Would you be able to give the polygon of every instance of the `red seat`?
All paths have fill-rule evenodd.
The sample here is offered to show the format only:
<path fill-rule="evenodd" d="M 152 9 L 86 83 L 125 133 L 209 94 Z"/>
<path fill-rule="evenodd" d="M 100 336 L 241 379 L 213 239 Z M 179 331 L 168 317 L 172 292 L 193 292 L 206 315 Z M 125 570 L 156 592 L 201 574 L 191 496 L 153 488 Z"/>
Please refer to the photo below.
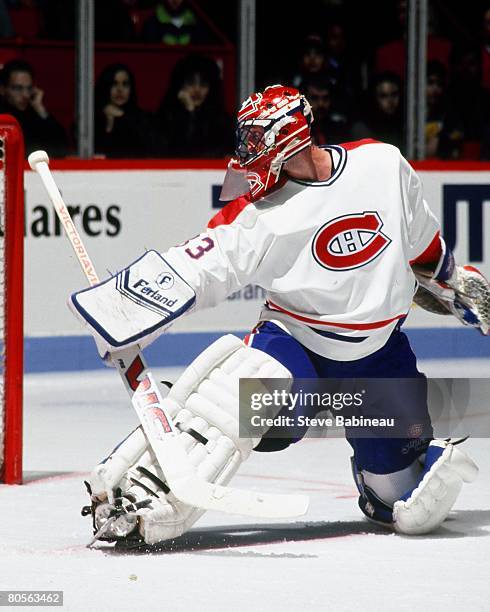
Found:
<path fill-rule="evenodd" d="M 481 143 L 478 141 L 464 141 L 462 146 L 461 157 L 462 160 L 479 160 L 481 151 Z"/>
<path fill-rule="evenodd" d="M 36 8 L 31 8 L 24 7 L 20 8 L 13 8 L 8 11 L 11 19 L 13 29 L 16 37 L 25 38 L 35 38 L 38 36 L 41 29 L 42 21 L 40 11 Z"/>
<path fill-rule="evenodd" d="M 142 29 L 145 22 L 150 16 L 154 14 L 155 10 L 153 7 L 149 9 L 133 9 L 129 11 L 130 17 L 133 24 L 136 35 L 139 38 L 141 35 Z"/>
<path fill-rule="evenodd" d="M 17 49 L 5 48 L 0 48 L 0 68 L 2 67 L 8 62 L 15 59 L 19 59 L 19 53 Z"/>

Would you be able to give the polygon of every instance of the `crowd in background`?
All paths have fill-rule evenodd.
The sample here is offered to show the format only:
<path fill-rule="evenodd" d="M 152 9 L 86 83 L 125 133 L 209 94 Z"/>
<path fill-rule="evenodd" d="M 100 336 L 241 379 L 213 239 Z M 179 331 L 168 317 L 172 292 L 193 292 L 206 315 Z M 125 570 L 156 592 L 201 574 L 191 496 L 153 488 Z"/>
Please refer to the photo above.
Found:
<path fill-rule="evenodd" d="M 155 114 L 144 111 L 138 106 L 135 80 L 128 67 L 121 64 L 113 64 L 105 67 L 95 86 L 95 151 L 111 157 L 172 157 L 181 158 L 204 157 L 223 157 L 233 152 L 233 122 L 224 109 L 222 86 L 218 67 L 212 59 L 197 55 L 188 55 L 177 63 L 172 73 L 168 89 Z"/>
<path fill-rule="evenodd" d="M 215 32 L 207 20 L 202 18 L 202 13 L 185 0 L 95 0 L 94 27 L 94 39 L 99 42 L 112 42 L 133 43 L 137 42 L 187 45 L 192 44 L 213 44 L 218 40 Z M 38 38 L 53 40 L 73 40 L 76 33 L 77 0 L 0 0 L 0 37 L 5 38 L 24 34 L 28 30 Z"/>
<path fill-rule="evenodd" d="M 292 82 L 303 91 L 313 106 L 315 121 L 313 132 L 317 144 L 370 137 L 392 143 L 403 151 L 405 142 L 405 72 L 407 0 L 396 0 L 401 36 L 377 48 L 371 66 L 356 50 L 352 51 L 348 46 L 345 22 L 333 20 L 323 28 L 324 36 L 315 31 L 308 35 L 299 55 L 298 70 Z M 490 3 L 481 10 L 481 31 L 470 40 L 464 38 L 452 42 L 435 31 L 435 20 L 432 12 L 429 26 L 427 56 L 425 141 L 427 158 L 438 158 L 447 160 L 489 158 L 490 96 Z"/>
<path fill-rule="evenodd" d="M 141 108 L 138 102 L 138 84 L 129 67 L 121 63 L 107 65 L 97 77 L 95 88 L 95 153 L 109 157 L 222 157 L 232 154 L 234 143 L 233 121 L 224 104 L 224 82 L 218 65 L 206 51 L 206 45 L 217 45 L 216 29 L 203 17 L 202 8 L 213 13 L 212 3 L 187 0 L 96 0 L 95 39 L 101 41 L 139 42 L 189 48 L 189 52 L 172 68 L 167 91 L 152 109 Z M 315 144 L 339 143 L 369 137 L 391 143 L 405 150 L 405 75 L 407 0 L 384 0 L 384 4 L 392 8 L 392 19 L 387 40 L 378 40 L 373 32 L 373 45 L 365 44 L 371 33 L 358 35 L 360 15 L 348 11 L 355 4 L 347 0 L 318 0 L 317 5 L 322 5 L 321 18 L 302 19 L 306 27 L 289 23 L 294 35 L 287 30 L 288 20 L 284 13 L 279 24 L 258 18 L 258 44 L 257 87 L 278 82 L 294 85 L 304 93 L 312 105 L 315 119 L 311 129 Z M 441 14 L 447 22 L 456 21 L 457 14 L 433 0 L 430 5 L 426 98 L 426 157 L 445 159 L 490 159 L 490 3 L 477 2 L 477 27 L 440 28 Z M 23 128 L 28 150 L 49 147 L 54 155 L 74 154 L 75 130 L 65 130 L 44 105 L 42 85 L 37 84 L 32 68 L 23 61 L 15 59 L 5 64 L 0 74 L 0 112 L 7 112 L 17 117 Z M 0 36 L 6 39 L 15 35 L 15 10 L 31 9 L 38 17 L 38 38 L 73 40 L 75 23 L 75 0 L 0 0 Z M 233 25 L 227 30 L 227 17 L 216 12 L 210 15 L 233 42 L 237 39 Z M 262 4 L 261 10 L 274 12 L 277 7 L 272 2 Z M 261 34 L 261 27 L 272 34 L 266 42 Z M 269 53 L 261 53 L 261 45 L 270 47 Z"/>

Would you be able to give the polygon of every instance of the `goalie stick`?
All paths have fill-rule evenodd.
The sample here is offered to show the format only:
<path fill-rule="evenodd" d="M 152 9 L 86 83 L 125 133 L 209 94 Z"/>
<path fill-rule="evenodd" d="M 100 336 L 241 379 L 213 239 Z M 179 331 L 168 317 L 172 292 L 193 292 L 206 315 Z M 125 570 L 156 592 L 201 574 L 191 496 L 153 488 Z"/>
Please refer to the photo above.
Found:
<path fill-rule="evenodd" d="M 263 518 L 290 518 L 305 514 L 309 501 L 308 496 L 262 493 L 213 484 L 203 480 L 198 476 L 185 451 L 178 441 L 176 428 L 166 408 L 160 391 L 137 346 L 111 353 L 111 359 L 122 379 L 146 436 L 165 475 L 169 487 L 177 499 L 189 505 L 203 509 Z M 83 271 L 90 285 L 96 285 L 100 280 L 60 193 L 49 168 L 49 157 L 45 151 L 35 151 L 29 155 L 28 160 L 30 167 L 37 172 L 64 228 Z"/>

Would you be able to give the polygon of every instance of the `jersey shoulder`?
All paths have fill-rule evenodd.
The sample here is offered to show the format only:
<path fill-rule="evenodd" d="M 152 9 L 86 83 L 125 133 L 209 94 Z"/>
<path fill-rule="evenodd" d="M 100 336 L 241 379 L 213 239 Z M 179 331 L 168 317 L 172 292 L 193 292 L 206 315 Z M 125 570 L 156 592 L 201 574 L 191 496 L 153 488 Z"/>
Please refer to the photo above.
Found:
<path fill-rule="evenodd" d="M 290 182 L 286 180 L 282 180 L 277 186 L 269 191 L 262 197 L 256 200 L 253 199 L 250 193 L 229 202 L 215 215 L 211 219 L 208 223 L 207 228 L 212 229 L 222 226 L 230 225 L 234 223 L 238 223 L 249 227 L 253 225 L 258 218 L 272 209 L 283 204 L 292 196 Z"/>
<path fill-rule="evenodd" d="M 403 165 L 404 159 L 399 149 L 395 145 L 372 139 L 365 139 L 356 141 L 344 143 L 339 145 L 347 151 L 347 166 L 349 166 L 355 171 L 374 173 L 378 176 L 380 172 L 386 176 L 395 173 L 395 176 L 399 174 Z"/>
<path fill-rule="evenodd" d="M 222 209 L 211 218 L 207 226 L 208 229 L 214 229 L 217 227 L 225 225 L 231 225 L 248 205 L 252 204 L 252 200 L 250 194 L 246 194 L 235 199 L 224 205 Z"/>
<path fill-rule="evenodd" d="M 395 146 L 391 144 L 373 139 L 369 138 L 342 143 L 338 145 L 348 151 L 355 151 L 361 153 L 373 153 L 382 154 L 382 153 L 394 155 L 399 157 L 401 154 L 400 150 Z"/>

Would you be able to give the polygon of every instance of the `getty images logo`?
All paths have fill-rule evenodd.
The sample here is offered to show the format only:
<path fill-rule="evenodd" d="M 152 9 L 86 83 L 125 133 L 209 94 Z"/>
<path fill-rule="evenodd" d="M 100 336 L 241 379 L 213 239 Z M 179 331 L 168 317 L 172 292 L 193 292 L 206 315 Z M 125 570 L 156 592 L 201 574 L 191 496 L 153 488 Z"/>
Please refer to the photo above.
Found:
<path fill-rule="evenodd" d="M 167 307 L 173 307 L 178 301 L 177 297 L 173 299 L 163 295 L 148 281 L 142 278 L 134 282 L 133 289 L 145 297 Z M 173 275 L 168 272 L 164 272 L 159 274 L 155 281 L 158 288 L 164 291 L 171 289 L 173 287 L 175 280 Z"/>

